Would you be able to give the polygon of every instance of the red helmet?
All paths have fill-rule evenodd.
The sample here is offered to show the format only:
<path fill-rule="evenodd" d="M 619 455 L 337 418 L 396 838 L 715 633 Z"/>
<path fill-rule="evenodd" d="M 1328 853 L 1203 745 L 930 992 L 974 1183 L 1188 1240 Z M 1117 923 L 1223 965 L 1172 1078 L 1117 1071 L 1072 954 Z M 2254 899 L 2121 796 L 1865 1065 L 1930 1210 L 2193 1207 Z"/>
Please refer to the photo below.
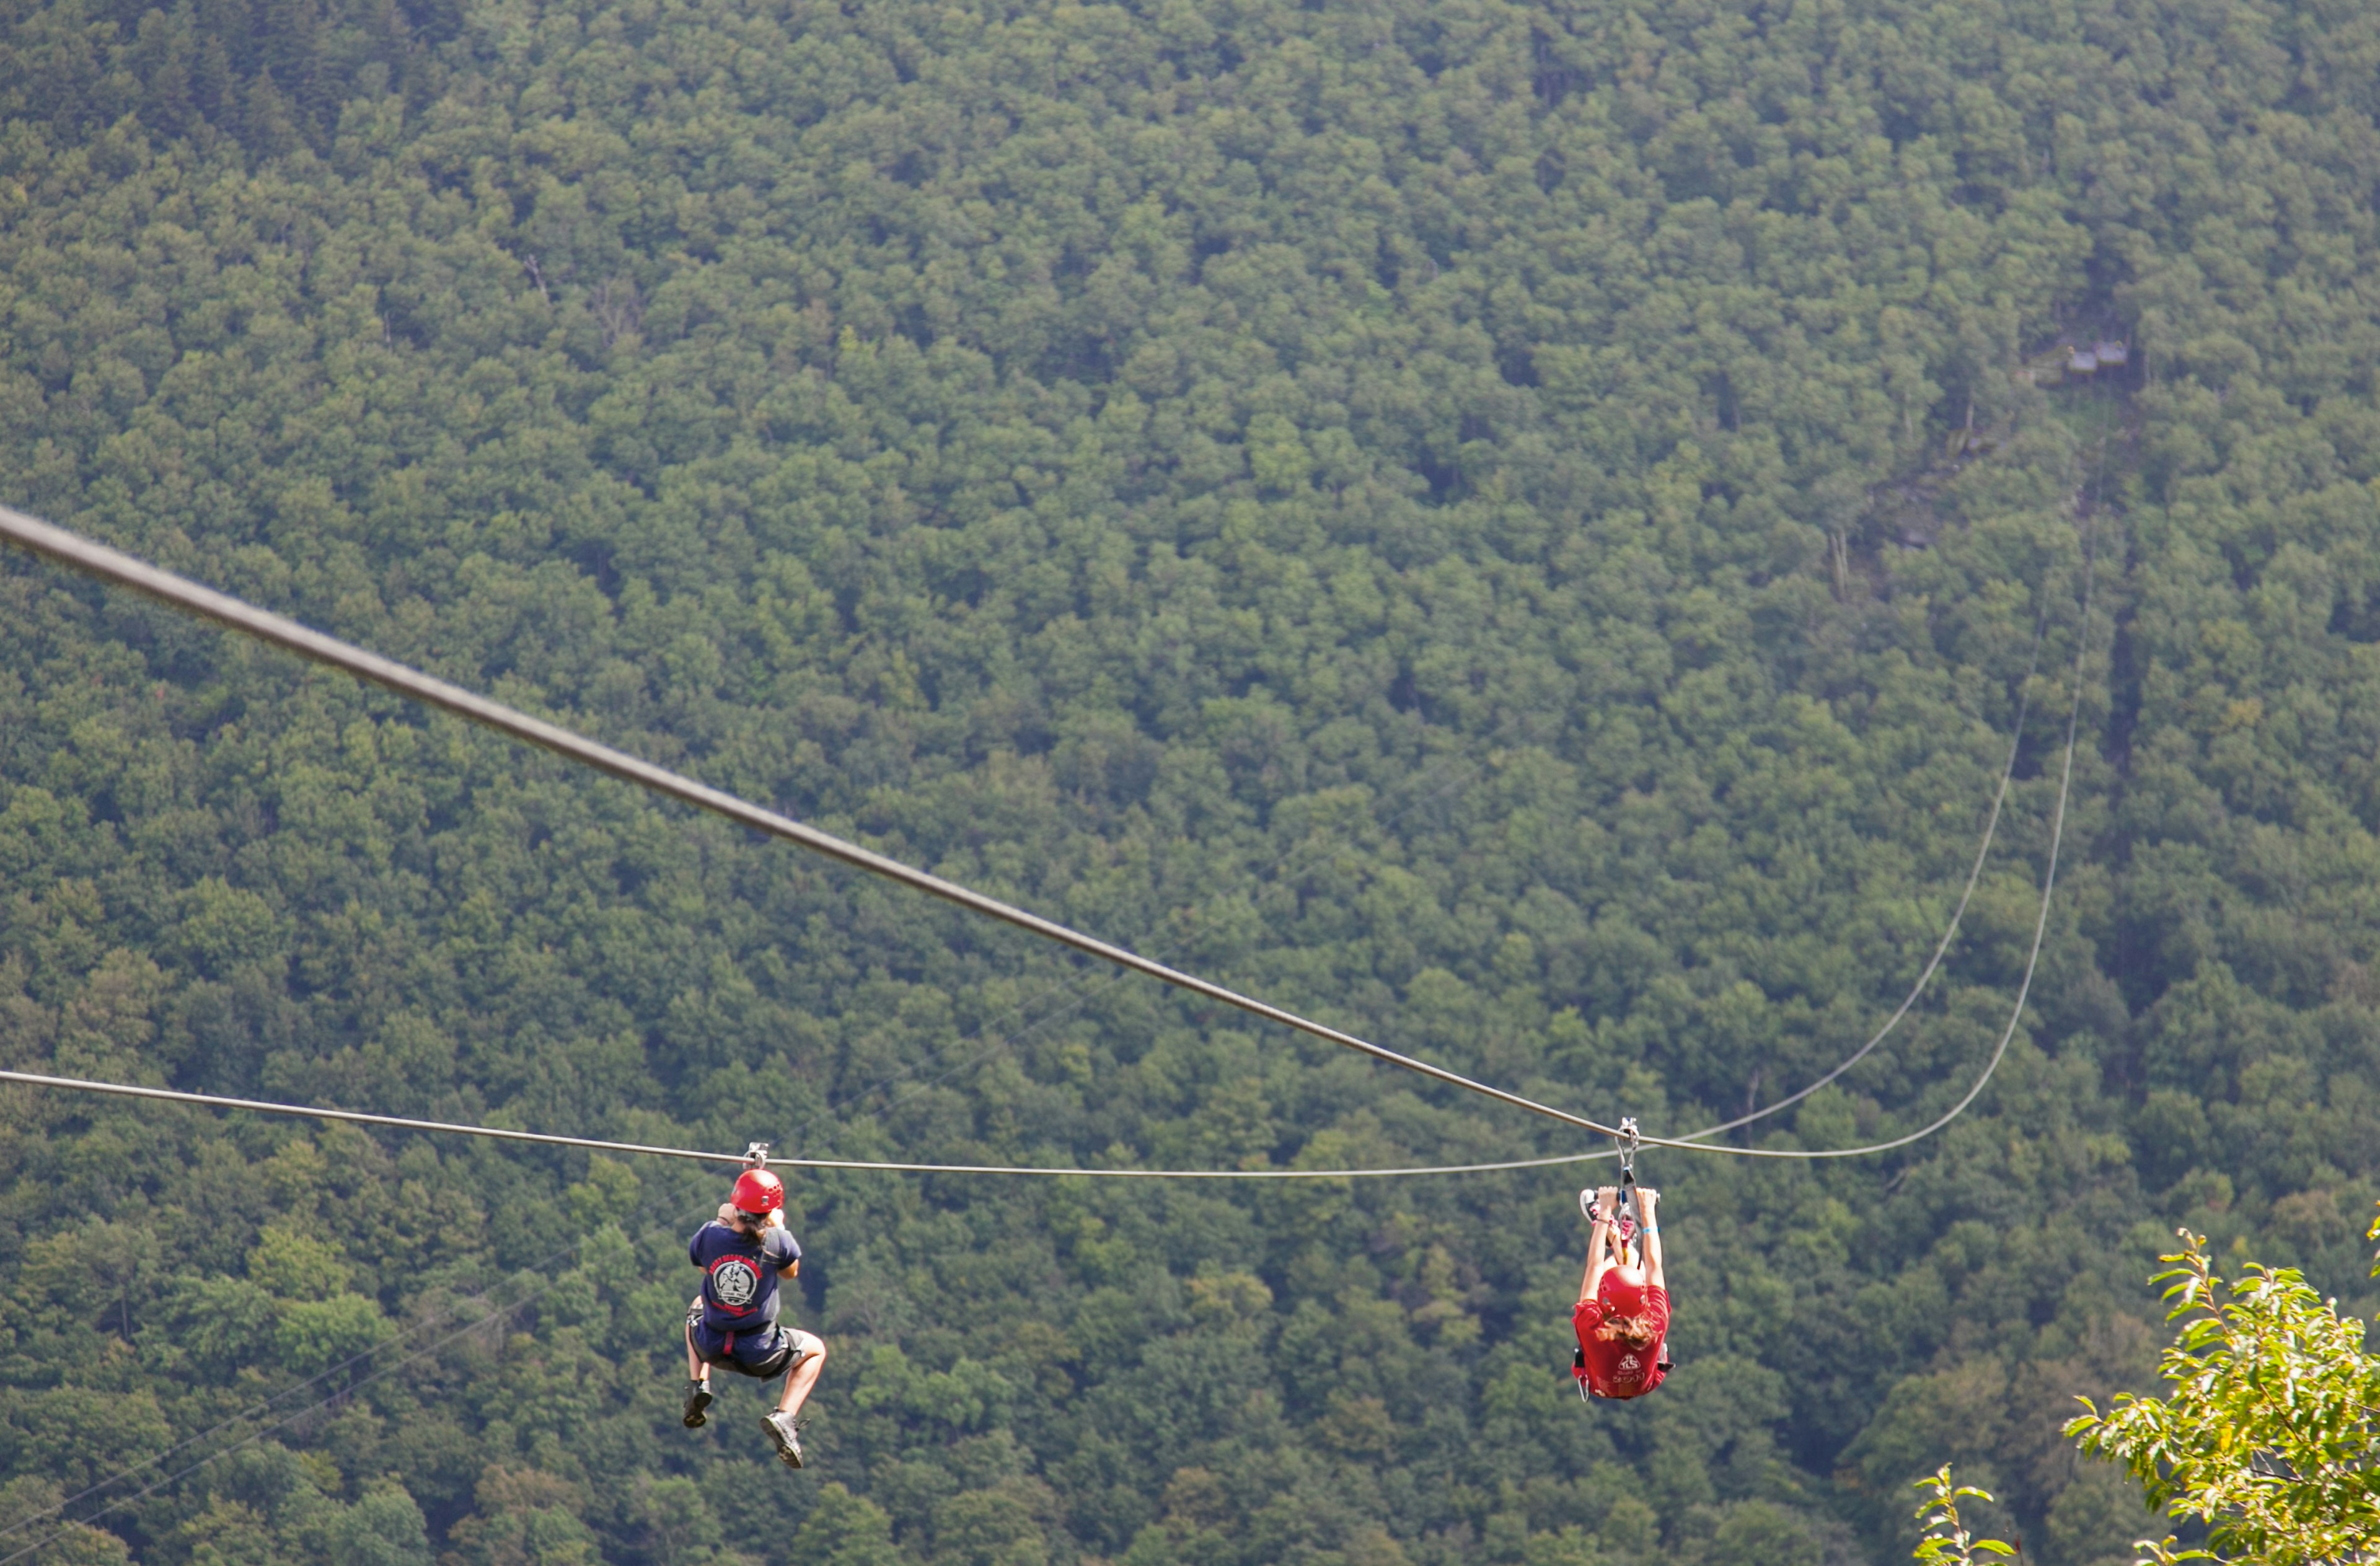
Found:
<path fill-rule="evenodd" d="M 731 1199 L 733 1206 L 739 1211 L 758 1216 L 780 1210 L 783 1207 L 784 1190 L 782 1179 L 763 1169 L 752 1169 L 740 1174 L 735 1184 Z"/>

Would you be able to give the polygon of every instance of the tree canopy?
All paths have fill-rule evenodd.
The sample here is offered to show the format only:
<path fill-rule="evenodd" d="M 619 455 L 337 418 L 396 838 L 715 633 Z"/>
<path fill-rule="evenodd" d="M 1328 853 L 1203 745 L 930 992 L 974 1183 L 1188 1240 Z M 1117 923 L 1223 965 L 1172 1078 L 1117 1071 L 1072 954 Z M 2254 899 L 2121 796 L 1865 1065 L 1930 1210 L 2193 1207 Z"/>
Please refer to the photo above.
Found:
<path fill-rule="evenodd" d="M 2137 1281 L 2179 1222 L 2372 1313 L 2358 1219 L 2380 1190 L 2380 12 L 2321 0 L 1135 0 L 1125 6 L 910 0 L 0 0 L 0 498 L 954 878 L 1533 1096 L 1668 1130 L 1778 1099 L 1847 1055 L 1906 992 L 1958 897 L 2011 737 L 2020 752 L 2007 820 L 1944 974 L 1887 1047 L 1759 1135 L 1829 1147 L 1920 1126 L 1961 1095 L 1996 1040 L 2028 946 L 2069 704 L 2084 726 L 2067 855 L 2033 1001 L 1995 1085 L 1948 1133 L 1888 1159 L 1819 1167 L 1652 1157 L 1678 1293 L 1677 1372 L 1640 1404 L 1583 1408 L 1566 1375 L 1583 1173 L 1252 1191 L 825 1176 L 794 1183 L 805 1319 L 835 1343 L 804 1475 L 777 1470 L 734 1388 L 703 1434 L 676 1424 L 685 1236 L 720 1193 L 672 1170 L 34 1095 L 0 1094 L 0 1557 L 46 1537 L 61 1560 L 721 1563 L 793 1553 L 843 1566 L 1582 1566 L 1658 1551 L 1689 1566 L 1906 1559 L 1908 1484 L 1955 1460 L 2045 1566 L 2128 1560 L 2142 1492 L 2059 1438 L 2071 1397 L 2148 1384 L 2158 1334 Z M 0 564 L 0 1064 L 595 1135 L 945 1159 L 1317 1166 L 1581 1151 L 1552 1131 L 1065 958 L 17 558 Z"/>
<path fill-rule="evenodd" d="M 2107 1414 L 2089 1405 L 2066 1428 L 2090 1452 L 2119 1461 L 2141 1481 L 2154 1506 L 2204 1531 L 2215 1552 L 2179 1549 L 2173 1537 L 2142 1542 L 2150 1560 L 2240 1559 L 2287 1566 L 2369 1558 L 2380 1545 L 2380 1469 L 2374 1465 L 2375 1409 L 2380 1409 L 2380 1360 L 2364 1350 L 2365 1324 L 2342 1317 L 2294 1269 L 2256 1267 L 2237 1284 L 2216 1273 L 2201 1237 L 2184 1231 L 2184 1248 L 2163 1258 L 2171 1265 L 2158 1277 L 2183 1330 L 2160 1358 L 2160 1374 L 2171 1388 L 2164 1398 L 2119 1393 Z"/>

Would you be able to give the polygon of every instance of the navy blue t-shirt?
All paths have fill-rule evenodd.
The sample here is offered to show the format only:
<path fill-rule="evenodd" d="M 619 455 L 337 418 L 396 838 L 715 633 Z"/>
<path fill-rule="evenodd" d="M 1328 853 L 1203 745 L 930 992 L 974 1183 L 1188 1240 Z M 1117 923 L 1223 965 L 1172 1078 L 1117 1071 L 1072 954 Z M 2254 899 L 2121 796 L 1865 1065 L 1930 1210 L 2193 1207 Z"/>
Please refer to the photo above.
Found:
<path fill-rule="evenodd" d="M 703 1325 L 719 1333 L 740 1333 L 765 1329 L 778 1318 L 778 1274 L 793 1266 L 801 1256 L 799 1244 L 783 1227 L 771 1227 L 756 1240 L 723 1222 L 712 1220 L 698 1231 L 689 1243 L 689 1260 L 706 1272 L 702 1286 Z"/>

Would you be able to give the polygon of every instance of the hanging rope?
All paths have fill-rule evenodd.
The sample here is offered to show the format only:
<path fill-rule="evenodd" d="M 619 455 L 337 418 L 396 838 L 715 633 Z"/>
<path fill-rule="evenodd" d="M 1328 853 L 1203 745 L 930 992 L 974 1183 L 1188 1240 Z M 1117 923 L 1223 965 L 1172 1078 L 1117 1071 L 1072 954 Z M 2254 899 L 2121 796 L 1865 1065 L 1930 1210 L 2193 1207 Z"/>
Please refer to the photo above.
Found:
<path fill-rule="evenodd" d="M 1963 1096 L 1942 1116 L 1920 1129 L 1892 1139 L 1849 1148 L 1811 1150 L 1734 1148 L 1706 1145 L 1695 1140 L 1747 1124 L 1808 1096 L 1840 1075 L 1878 1043 L 1891 1024 L 1854 1055 L 1802 1091 L 1759 1111 L 1672 1139 L 1642 1138 L 1643 1143 L 1694 1151 L 1725 1152 L 1738 1156 L 1813 1159 L 1865 1156 L 1908 1146 L 1947 1127 L 1973 1103 L 1996 1073 L 2012 1040 L 2037 971 L 2059 862 L 2078 739 L 2095 574 L 2095 528 L 2086 528 L 2083 563 L 2084 577 L 2072 681 L 2073 690 L 2046 871 L 2027 961 L 2006 1026 L 1982 1074 Z M 1576 1156 L 1575 1162 L 1618 1156 L 1613 1150 Z M 1980 856 L 1968 885 L 1970 894 L 1981 865 Z"/>
<path fill-rule="evenodd" d="M 0 538 L 44 558 L 152 598 L 639 786 L 1160 981 L 1410 1072 L 1603 1137 L 1620 1137 L 1621 1130 L 1470 1078 L 1148 958 L 850 843 L 193 582 L 5 506 L 0 506 Z M 0 1081 L 410 1129 L 715 1162 L 742 1162 L 740 1156 L 456 1124 L 2 1071 Z M 1962 1112 L 1989 1081 L 2014 1034 L 2036 967 L 2055 881 L 2079 722 L 2084 636 L 2078 636 L 2075 692 L 2049 858 L 2031 954 L 2009 1024 L 1984 1074 L 1950 1112 L 1918 1133 L 1866 1147 L 1831 1150 L 1759 1149 L 1643 1135 L 1641 1145 L 1740 1157 L 1840 1158 L 1888 1150 L 1929 1135 Z M 1370 1171 L 1099 1171 L 828 1159 L 783 1159 L 802 1167 L 920 1172 L 1158 1179 L 1332 1178 L 1485 1171 L 1549 1166 L 1610 1156 L 1600 1152 L 1488 1163 Z M 2088 628 L 2091 575 L 2087 548 L 2082 621 Z"/>
<path fill-rule="evenodd" d="M 2046 613 L 2037 623 L 2020 694 L 2008 755 L 1996 789 L 1985 829 L 1952 915 L 1929 959 L 1900 1003 L 1868 1040 L 1828 1071 L 1796 1092 L 1731 1120 L 1682 1135 L 1680 1141 L 1695 1142 L 1759 1122 L 1809 1098 L 1846 1074 L 1881 1045 L 1906 1017 L 1940 966 L 1962 922 L 1992 846 L 2022 748 L 2025 721 L 2029 711 L 2031 683 L 2048 625 Z M 2087 625 L 2089 589 L 2086 583 L 2083 615 Z"/>

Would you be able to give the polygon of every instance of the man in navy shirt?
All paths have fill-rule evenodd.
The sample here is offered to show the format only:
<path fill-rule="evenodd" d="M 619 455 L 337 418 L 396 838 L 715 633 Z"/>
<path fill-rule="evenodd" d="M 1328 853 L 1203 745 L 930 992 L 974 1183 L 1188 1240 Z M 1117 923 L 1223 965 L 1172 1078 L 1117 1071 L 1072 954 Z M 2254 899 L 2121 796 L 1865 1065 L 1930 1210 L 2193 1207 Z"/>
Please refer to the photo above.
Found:
<path fill-rule="evenodd" d="M 710 1372 L 714 1366 L 762 1380 L 785 1377 L 778 1408 L 763 1421 L 783 1463 L 797 1470 L 804 1463 L 796 1416 L 819 1378 L 827 1352 L 820 1338 L 779 1323 L 779 1276 L 797 1277 L 801 1247 L 782 1225 L 783 1183 L 760 1166 L 739 1175 L 730 1201 L 690 1239 L 690 1261 L 704 1271 L 703 1284 L 687 1315 L 686 1332 L 689 1378 L 683 1422 L 690 1428 L 703 1426 L 710 1401 Z"/>

